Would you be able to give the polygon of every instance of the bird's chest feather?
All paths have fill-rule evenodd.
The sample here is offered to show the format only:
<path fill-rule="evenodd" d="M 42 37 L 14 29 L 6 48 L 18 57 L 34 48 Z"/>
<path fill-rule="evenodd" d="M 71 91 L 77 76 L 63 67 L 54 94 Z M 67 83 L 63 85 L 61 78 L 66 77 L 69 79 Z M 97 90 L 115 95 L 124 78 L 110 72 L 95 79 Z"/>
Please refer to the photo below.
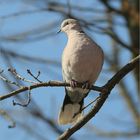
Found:
<path fill-rule="evenodd" d="M 68 81 L 73 79 L 74 80 L 82 82 L 87 81 L 90 76 L 91 72 L 91 69 L 88 69 L 93 62 L 93 54 L 94 50 L 91 48 L 93 47 L 89 48 L 88 44 L 84 44 L 84 42 L 82 46 L 80 46 L 77 44 L 73 44 L 73 46 L 69 47 L 69 46 L 65 48 L 63 55 L 62 63 L 63 73 L 65 76 L 65 80 Z"/>

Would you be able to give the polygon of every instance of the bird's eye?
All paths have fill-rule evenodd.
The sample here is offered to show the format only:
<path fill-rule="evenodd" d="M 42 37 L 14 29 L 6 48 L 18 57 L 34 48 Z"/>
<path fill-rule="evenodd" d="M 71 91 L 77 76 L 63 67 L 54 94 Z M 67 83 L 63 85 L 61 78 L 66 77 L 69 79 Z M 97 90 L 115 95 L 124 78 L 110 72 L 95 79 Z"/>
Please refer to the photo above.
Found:
<path fill-rule="evenodd" d="M 64 26 L 68 25 L 70 23 L 66 22 L 65 22 Z"/>

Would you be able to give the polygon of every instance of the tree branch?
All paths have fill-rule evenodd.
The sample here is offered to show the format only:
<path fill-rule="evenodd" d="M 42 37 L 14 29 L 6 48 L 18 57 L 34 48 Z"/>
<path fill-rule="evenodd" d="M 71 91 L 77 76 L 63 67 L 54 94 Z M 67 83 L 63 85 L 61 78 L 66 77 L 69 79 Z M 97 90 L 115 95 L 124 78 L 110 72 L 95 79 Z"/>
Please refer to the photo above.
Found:
<path fill-rule="evenodd" d="M 138 56 L 132 60 L 127 64 L 112 77 L 107 83 L 103 86 L 105 90 L 104 89 L 104 93 L 100 95 L 100 97 L 97 101 L 95 105 L 88 114 L 87 114 L 80 120 L 70 128 L 63 133 L 58 139 L 59 140 L 65 140 L 69 138 L 70 136 L 78 130 L 84 125 L 92 118 L 95 116 L 102 106 L 106 100 L 114 86 L 119 83 L 120 80 L 131 71 L 139 64 L 140 56 L 140 55 Z"/>
<path fill-rule="evenodd" d="M 30 86 L 25 86 L 20 88 L 5 95 L 0 96 L 0 101 L 8 98 L 12 96 L 14 96 L 22 92 L 27 91 L 30 89 L 30 90 L 41 87 L 63 87 L 70 86 L 70 84 L 69 83 L 65 83 L 60 81 L 48 81 L 50 82 L 38 83 L 34 84 Z M 92 85 L 91 90 L 93 90 L 101 92 L 102 90 L 102 88 L 101 87 L 93 86 Z M 78 87 L 81 87 L 81 84 L 79 84 Z"/>
<path fill-rule="evenodd" d="M 69 138 L 72 134 L 78 130 L 84 125 L 92 118 L 95 116 L 102 106 L 106 100 L 114 86 L 119 83 L 121 79 L 136 67 L 139 63 L 140 55 L 133 59 L 120 70 L 103 86 L 102 87 L 92 86 L 91 90 L 95 90 L 100 92 L 102 93 L 97 101 L 95 105 L 88 114 L 87 114 L 79 121 L 72 127 L 63 133 L 58 139 L 59 140 L 65 140 Z M 49 82 L 33 84 L 34 85 L 22 87 L 16 90 L 11 92 L 11 93 L 1 96 L 0 97 L 0 101 L 1 101 L 8 98 L 12 96 L 14 96 L 22 92 L 26 91 L 30 89 L 30 90 L 41 87 L 47 87 L 49 86 L 54 87 L 54 86 L 58 87 L 67 86 L 71 86 L 69 85 L 71 84 L 58 81 L 49 81 Z M 81 84 L 79 84 L 78 87 L 81 87 Z"/>

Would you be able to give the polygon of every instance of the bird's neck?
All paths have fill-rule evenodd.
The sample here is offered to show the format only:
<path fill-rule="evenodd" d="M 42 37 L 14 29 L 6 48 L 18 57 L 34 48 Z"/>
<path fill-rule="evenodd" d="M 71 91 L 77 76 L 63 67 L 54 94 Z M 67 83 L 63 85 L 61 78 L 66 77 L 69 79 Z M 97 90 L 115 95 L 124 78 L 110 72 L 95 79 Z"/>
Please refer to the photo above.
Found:
<path fill-rule="evenodd" d="M 72 31 L 68 31 L 67 34 L 68 38 L 72 37 L 73 36 L 77 36 L 85 33 L 84 32 L 83 30 L 70 30 Z"/>

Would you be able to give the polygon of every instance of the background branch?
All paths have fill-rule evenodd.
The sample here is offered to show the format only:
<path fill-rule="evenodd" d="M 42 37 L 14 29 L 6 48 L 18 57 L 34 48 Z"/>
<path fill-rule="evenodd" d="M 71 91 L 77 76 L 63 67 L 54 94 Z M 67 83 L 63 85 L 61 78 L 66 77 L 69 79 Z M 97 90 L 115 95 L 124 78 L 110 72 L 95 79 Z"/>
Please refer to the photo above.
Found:
<path fill-rule="evenodd" d="M 38 1 L 34 0 L 8 0 L 4 1 L 0 0 L 0 5 L 0 75 L 0 97 L 7 96 L 6 100 L 1 100 L 0 104 L 1 110 L 5 111 L 16 123 L 16 127 L 19 129 L 12 129 L 13 133 L 9 133 L 9 131 L 5 125 L 5 121 L 1 120 L 0 130 L 2 128 L 1 138 L 6 139 L 11 138 L 11 140 L 21 140 L 24 132 L 25 137 L 30 139 L 55 140 L 68 126 L 62 126 L 58 125 L 57 120 L 58 113 L 63 100 L 64 92 L 63 88 L 41 88 L 37 87 L 33 92 L 33 88 L 30 94 L 36 94 L 30 98 L 32 98 L 30 104 L 26 108 L 9 105 L 11 101 L 7 94 L 13 93 L 12 100 L 14 100 L 20 104 L 23 104 L 28 97 L 29 87 L 35 84 L 40 84 L 39 81 L 46 83 L 51 79 L 58 79 L 61 84 L 66 84 L 61 82 L 62 78 L 61 73 L 61 57 L 65 44 L 65 39 L 64 35 L 55 35 L 62 21 L 66 18 L 75 18 L 81 23 L 83 30 L 104 50 L 105 57 L 103 69 L 96 83 L 100 87 L 96 87 L 98 92 L 104 92 L 103 85 L 129 61 L 139 55 L 139 19 L 140 15 L 139 8 L 139 0 L 105 0 L 76 2 L 72 0 L 53 1 L 45 0 Z M 75 134 L 71 139 L 81 140 L 87 139 L 92 140 L 93 138 L 101 140 L 110 135 L 113 140 L 128 139 L 130 135 L 132 139 L 139 139 L 140 132 L 139 125 L 140 111 L 139 113 L 140 99 L 139 66 L 138 64 L 134 71 L 130 73 L 114 88 L 109 100 L 109 106 L 107 102 L 105 106 L 100 113 L 101 114 L 88 124 L 95 128 L 99 128 L 98 134 L 94 130 L 87 127 L 88 125 L 84 126 L 80 132 Z M 85 100 L 85 105 L 90 105 L 91 101 L 97 98 L 100 94 L 89 94 Z M 7 71 L 8 68 L 12 68 L 16 69 L 17 75 Z M 34 122 L 36 125 L 36 131 L 31 127 Z M 20 94 L 21 87 L 28 87 L 24 89 L 22 94 Z M 32 77 L 26 70 L 29 69 L 33 75 Z M 89 111 L 90 107 L 83 110 L 85 112 Z M 94 90 L 89 93 L 99 93 Z M 102 124 L 104 124 L 105 128 L 101 128 Z M 37 86 L 45 87 L 45 85 L 39 85 Z M 117 119 L 112 120 L 110 116 Z M 15 91 L 20 92 L 14 95 Z M 40 69 L 41 74 L 37 73 Z M 110 104 L 114 106 L 113 110 Z M 16 76 L 20 76 L 19 80 Z M 119 117 L 117 116 L 126 116 L 124 117 Z M 27 115 L 26 119 L 23 118 Z M 1 71 L 2 68 L 5 71 Z M 38 82 L 35 77 L 39 80 Z"/>

